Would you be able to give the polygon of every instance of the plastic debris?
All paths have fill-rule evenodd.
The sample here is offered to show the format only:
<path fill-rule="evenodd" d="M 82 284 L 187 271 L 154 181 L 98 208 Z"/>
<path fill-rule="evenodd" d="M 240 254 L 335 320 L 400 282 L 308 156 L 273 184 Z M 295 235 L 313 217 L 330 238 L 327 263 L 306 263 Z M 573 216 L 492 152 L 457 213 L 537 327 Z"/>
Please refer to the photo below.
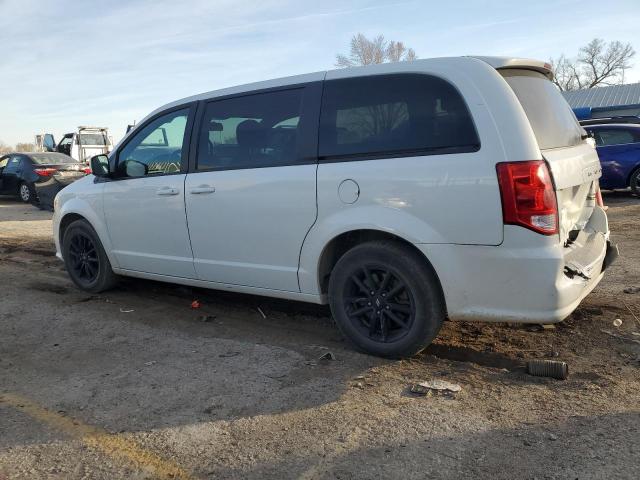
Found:
<path fill-rule="evenodd" d="M 199 317 L 200 321 L 205 322 L 210 322 L 214 321 L 217 317 L 214 315 L 203 315 Z"/>
<path fill-rule="evenodd" d="M 462 387 L 458 384 L 438 379 L 422 382 L 411 386 L 410 391 L 415 394 L 424 395 L 429 395 L 432 393 L 456 393 L 461 391 Z"/>
<path fill-rule="evenodd" d="M 264 319 L 268 318 L 267 317 L 260 307 L 257 307 L 257 311 L 261 314 Z"/>
<path fill-rule="evenodd" d="M 134 309 L 130 309 L 120 308 L 120 312 L 123 313 L 129 313 L 134 312 Z"/>
<path fill-rule="evenodd" d="M 145 362 L 144 365 L 147 366 L 151 366 L 157 363 L 156 361 L 148 361 L 150 362 Z"/>
<path fill-rule="evenodd" d="M 613 321 L 613 325 L 616 327 L 620 327 L 622 324 L 623 323 L 621 319 L 620 318 L 617 318 Z"/>
<path fill-rule="evenodd" d="M 194 309 L 199 309 L 201 307 L 201 303 L 197 300 L 193 300 L 191 303 L 191 308 Z"/>
<path fill-rule="evenodd" d="M 542 360 L 537 359 L 535 360 L 531 360 L 527 362 L 527 373 L 533 376 L 548 377 L 563 380 L 567 378 L 568 374 L 568 366 L 564 361 Z"/>
<path fill-rule="evenodd" d="M 543 324 L 541 325 L 544 330 L 554 330 L 556 328 L 554 324 Z"/>
<path fill-rule="evenodd" d="M 319 357 L 318 360 L 319 361 L 332 361 L 336 359 L 334 354 L 331 352 L 326 352 L 326 353 Z"/>
<path fill-rule="evenodd" d="M 624 293 L 631 294 L 639 293 L 640 291 L 640 287 L 628 287 L 623 290 Z"/>

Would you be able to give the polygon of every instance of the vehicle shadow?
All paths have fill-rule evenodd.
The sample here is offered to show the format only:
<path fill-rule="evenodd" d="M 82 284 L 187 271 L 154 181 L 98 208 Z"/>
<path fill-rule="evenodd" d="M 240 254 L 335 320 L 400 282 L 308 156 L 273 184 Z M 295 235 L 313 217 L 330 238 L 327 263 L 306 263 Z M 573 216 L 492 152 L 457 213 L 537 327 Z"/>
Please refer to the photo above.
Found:
<path fill-rule="evenodd" d="M 636 454 L 640 446 L 636 430 L 640 422 L 640 412 L 624 412 L 600 415 L 574 416 L 563 421 L 539 422 L 535 425 L 513 428 L 492 428 L 488 425 L 480 432 L 464 432 L 470 428 L 452 428 L 445 423 L 434 426 L 427 420 L 422 424 L 404 425 L 402 421 L 390 426 L 382 419 L 367 441 L 345 444 L 333 438 L 323 438 L 323 445 L 334 445 L 325 450 L 311 443 L 297 446 L 295 453 L 270 455 L 270 460 L 261 462 L 256 466 L 233 469 L 226 468 L 209 471 L 207 478 L 277 479 L 312 478 L 394 478 L 413 479 L 436 478 L 440 479 L 485 478 L 510 480 L 514 478 L 569 478 L 592 479 L 610 478 L 635 479 L 640 473 Z M 260 451 L 259 439 L 241 438 L 243 449 L 249 455 Z M 358 432 L 358 426 L 354 418 L 353 424 L 342 425 L 340 432 Z M 438 403 L 435 399 L 428 399 L 424 402 Z M 375 446 L 366 446 L 361 443 L 375 443 Z"/>
<path fill-rule="evenodd" d="M 627 189 L 628 190 L 620 190 L 602 191 L 603 198 L 605 205 L 614 205 L 616 206 L 626 204 L 634 205 L 635 204 L 640 204 L 640 198 Z"/>
<path fill-rule="evenodd" d="M 126 280 L 116 289 L 101 295 L 90 295 L 76 289 L 63 275 L 47 272 L 47 278 L 24 275 L 9 280 L 15 290 L 11 301 L 0 304 L 2 367 L 0 371 L 0 392 L 14 393 L 30 399 L 47 409 L 114 432 L 133 432 L 205 422 L 277 414 L 317 407 L 340 399 L 354 377 L 387 361 L 356 352 L 342 340 L 325 307 L 224 292 L 213 292 L 142 280 Z M 190 303 L 197 298 L 202 306 L 193 310 Z M 22 439 L 18 442 L 38 442 L 37 436 Z M 330 351 L 334 359 L 320 359 Z"/>

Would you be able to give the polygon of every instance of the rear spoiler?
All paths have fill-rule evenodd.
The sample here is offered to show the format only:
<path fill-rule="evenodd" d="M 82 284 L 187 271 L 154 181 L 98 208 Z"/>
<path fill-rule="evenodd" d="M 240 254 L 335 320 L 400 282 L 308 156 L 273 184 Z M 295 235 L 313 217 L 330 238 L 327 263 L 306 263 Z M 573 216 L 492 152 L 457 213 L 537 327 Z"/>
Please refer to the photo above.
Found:
<path fill-rule="evenodd" d="M 497 70 L 506 69 L 519 69 L 532 70 L 541 73 L 549 78 L 549 80 L 553 80 L 553 73 L 551 63 L 533 59 L 522 58 L 502 57 L 476 56 L 471 56 L 471 58 L 475 58 L 487 63 Z"/>

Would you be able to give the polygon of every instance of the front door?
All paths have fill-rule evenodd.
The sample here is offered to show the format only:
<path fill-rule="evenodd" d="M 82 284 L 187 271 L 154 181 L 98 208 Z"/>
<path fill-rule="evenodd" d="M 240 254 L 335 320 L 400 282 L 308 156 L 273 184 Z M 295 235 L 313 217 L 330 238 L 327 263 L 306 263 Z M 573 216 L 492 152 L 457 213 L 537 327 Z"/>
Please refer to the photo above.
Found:
<path fill-rule="evenodd" d="M 134 271 L 188 278 L 195 278 L 192 256 L 186 222 L 184 200 L 184 186 L 189 135 L 194 106 L 190 106 L 162 114 L 149 121 L 116 152 L 115 178 L 104 185 L 104 211 L 113 251 L 121 268 Z"/>
<path fill-rule="evenodd" d="M 10 158 L 10 156 L 3 156 L 5 157 L 0 157 L 0 194 L 4 193 L 4 188 L 3 173 L 6 166 Z"/>
<path fill-rule="evenodd" d="M 5 160 L 7 160 L 2 169 L 1 176 L 0 187 L 4 193 L 11 194 L 17 194 L 18 192 L 20 181 L 19 173 L 22 160 L 19 156 L 11 155 Z M 0 162 L 0 167 L 3 165 Z"/>
<path fill-rule="evenodd" d="M 200 280 L 286 291 L 299 291 L 297 272 L 301 246 L 316 217 L 316 191 L 315 134 L 318 115 L 314 107 L 319 85 L 312 85 L 211 101 L 205 105 L 198 136 L 198 152 L 192 172 L 188 174 L 185 186 L 186 209 L 196 271 Z"/>

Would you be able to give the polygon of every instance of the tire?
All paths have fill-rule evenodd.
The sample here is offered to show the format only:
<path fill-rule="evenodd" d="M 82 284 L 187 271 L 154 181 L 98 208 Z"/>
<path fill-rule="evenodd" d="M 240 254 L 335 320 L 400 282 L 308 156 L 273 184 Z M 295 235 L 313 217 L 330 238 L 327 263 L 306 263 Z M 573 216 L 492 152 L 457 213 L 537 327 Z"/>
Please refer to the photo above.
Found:
<path fill-rule="evenodd" d="M 390 241 L 372 241 L 356 246 L 341 257 L 335 266 L 329 280 L 329 300 L 333 316 L 340 330 L 358 349 L 373 355 L 390 358 L 400 358 L 414 355 L 428 346 L 438 333 L 446 316 L 445 303 L 437 277 L 426 261 L 420 254 L 401 244 Z"/>
<path fill-rule="evenodd" d="M 630 187 L 632 192 L 636 195 L 640 196 L 640 168 L 637 168 L 632 174 L 630 178 Z"/>
<path fill-rule="evenodd" d="M 93 293 L 98 293 L 112 288 L 117 282 L 117 278 L 112 269 L 108 258 L 98 236 L 89 223 L 84 220 L 76 220 L 68 226 L 64 232 L 62 248 L 62 253 L 66 269 L 70 277 L 76 286 L 85 291 Z"/>
<path fill-rule="evenodd" d="M 20 199 L 23 203 L 32 203 L 36 195 L 35 190 L 32 185 L 25 182 L 21 182 L 18 188 L 18 195 Z"/>

